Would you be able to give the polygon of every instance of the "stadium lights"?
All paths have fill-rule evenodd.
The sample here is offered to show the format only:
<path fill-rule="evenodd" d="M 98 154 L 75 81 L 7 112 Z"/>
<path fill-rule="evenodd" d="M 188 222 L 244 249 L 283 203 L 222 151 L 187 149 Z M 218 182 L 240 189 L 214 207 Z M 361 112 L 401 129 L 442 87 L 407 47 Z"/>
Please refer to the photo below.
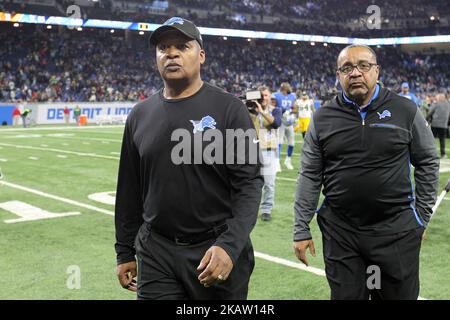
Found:
<path fill-rule="evenodd" d="M 115 32 L 113 28 L 112 30 L 111 28 L 110 33 L 114 33 Z"/>
<path fill-rule="evenodd" d="M 247 38 L 247 41 L 250 42 L 252 40 L 249 38 Z"/>
<path fill-rule="evenodd" d="M 322 45 L 325 47 L 329 46 L 328 45 L 326 42 Z"/>
<path fill-rule="evenodd" d="M 199 27 L 200 32 L 204 35 L 221 37 L 225 34 L 229 37 L 234 37 L 247 39 L 251 38 L 255 39 L 278 40 L 303 42 L 326 43 L 340 44 L 344 45 L 351 44 L 363 44 L 371 46 L 382 45 L 422 44 L 427 43 L 450 43 L 450 34 L 444 35 L 419 36 L 403 37 L 377 38 L 358 38 L 335 36 L 314 35 L 259 31 L 251 30 Z M 82 31 L 81 27 L 104 28 L 118 30 L 155 31 L 161 24 L 150 23 L 132 22 L 92 19 L 86 19 L 56 16 L 44 16 L 31 14 L 19 13 L 12 14 L 0 11 L 0 21 L 23 24 L 24 23 L 50 25 L 58 25 L 71 27 L 75 27 L 78 31 Z M 439 21 L 439 17 L 433 15 L 431 19 L 433 23 Z"/>
<path fill-rule="evenodd" d="M 432 15 L 430 18 L 431 21 L 434 21 L 435 19 L 434 15 L 433 17 Z"/>
<path fill-rule="evenodd" d="M 310 43 L 312 47 L 313 46 L 315 45 L 315 42 L 312 42 Z"/>
<path fill-rule="evenodd" d="M 52 30 L 52 26 L 51 25 L 47 25 L 47 27 L 46 28 L 50 30 L 51 28 Z"/>
<path fill-rule="evenodd" d="M 144 31 L 140 31 L 139 34 L 140 35 L 144 35 Z"/>
<path fill-rule="evenodd" d="M 225 35 L 223 38 L 223 40 L 227 40 L 228 39 Z"/>
<path fill-rule="evenodd" d="M 19 28 L 20 24 L 16 22 L 16 23 L 13 24 L 13 27 L 17 28 L 18 26 Z"/>
<path fill-rule="evenodd" d="M 77 30 L 78 31 L 82 31 L 84 29 L 82 27 L 78 27 Z"/>
<path fill-rule="evenodd" d="M 292 44 L 295 45 L 297 44 L 297 41 L 292 41 Z"/>

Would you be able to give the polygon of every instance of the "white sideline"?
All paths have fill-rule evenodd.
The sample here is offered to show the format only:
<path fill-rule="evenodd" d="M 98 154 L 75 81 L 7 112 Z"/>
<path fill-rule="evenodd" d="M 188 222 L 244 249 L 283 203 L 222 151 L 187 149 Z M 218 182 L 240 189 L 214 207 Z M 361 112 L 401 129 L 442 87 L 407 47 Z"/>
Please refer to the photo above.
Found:
<path fill-rule="evenodd" d="M 115 157 L 103 155 L 100 155 L 92 153 L 85 153 L 72 151 L 57 149 L 51 148 L 47 148 L 28 146 L 9 144 L 4 143 L 0 143 L 1 146 L 10 147 L 21 149 L 28 149 L 35 150 L 48 151 L 60 153 L 73 154 L 80 156 L 99 158 L 116 160 L 120 160 L 120 158 L 119 157 Z"/>
<path fill-rule="evenodd" d="M 4 181 L 0 181 L 0 185 L 4 185 L 13 188 L 31 193 L 44 197 L 70 204 L 76 206 L 95 211 L 109 215 L 114 215 L 114 212 L 109 210 L 102 209 L 94 206 L 69 199 L 57 196 L 50 194 L 34 189 L 30 188 Z"/>
<path fill-rule="evenodd" d="M 0 129 L 0 133 L 4 131 L 29 131 L 50 130 L 78 130 L 95 129 L 116 128 L 124 128 L 124 125 L 106 125 L 108 126 L 103 126 L 99 127 L 95 126 L 85 126 L 87 127 L 79 126 L 80 127 L 73 126 L 69 126 L 49 127 L 43 127 L 23 128 L 6 128 Z"/>
<path fill-rule="evenodd" d="M 7 186 L 38 195 L 63 202 L 73 205 L 110 215 L 114 215 L 114 212 L 76 201 L 46 193 L 33 189 L 19 185 L 3 181 L 0 181 L 0 185 L 4 185 Z M 289 267 L 294 268 L 305 271 L 321 276 L 325 276 L 325 271 L 321 269 L 314 267 L 307 266 L 303 264 L 295 262 L 290 261 L 286 259 L 275 257 L 270 255 L 255 251 L 255 256 L 262 259 L 275 263 Z M 418 300 L 426 300 L 425 298 L 419 297 Z"/>

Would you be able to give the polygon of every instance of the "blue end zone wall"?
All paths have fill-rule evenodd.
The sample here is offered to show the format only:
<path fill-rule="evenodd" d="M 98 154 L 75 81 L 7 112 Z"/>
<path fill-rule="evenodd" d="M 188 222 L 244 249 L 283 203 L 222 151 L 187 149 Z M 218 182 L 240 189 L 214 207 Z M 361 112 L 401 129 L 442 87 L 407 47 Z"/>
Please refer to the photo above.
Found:
<path fill-rule="evenodd" d="M 15 105 L 0 105 L 0 125 L 5 121 L 6 121 L 8 125 L 12 125 L 12 113 L 15 107 Z"/>

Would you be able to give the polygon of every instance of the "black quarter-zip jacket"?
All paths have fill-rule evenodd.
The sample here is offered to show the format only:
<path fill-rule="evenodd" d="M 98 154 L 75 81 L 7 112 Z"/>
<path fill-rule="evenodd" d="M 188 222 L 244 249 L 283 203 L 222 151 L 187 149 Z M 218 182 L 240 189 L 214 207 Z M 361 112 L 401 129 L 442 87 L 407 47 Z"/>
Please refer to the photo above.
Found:
<path fill-rule="evenodd" d="M 301 164 L 295 204 L 295 218 L 294 241 L 310 239 L 309 224 L 316 210 L 321 186 L 325 199 L 317 211 L 319 215 L 355 232 L 380 235 L 400 232 L 427 225 L 436 199 L 439 171 L 439 161 L 432 133 L 421 113 L 413 102 L 379 86 L 378 94 L 365 109 L 366 113 L 364 118 L 357 106 L 341 93 L 318 110 L 314 115 L 303 146 Z M 412 166 L 416 167 L 414 173 L 415 187 L 412 180 Z"/>

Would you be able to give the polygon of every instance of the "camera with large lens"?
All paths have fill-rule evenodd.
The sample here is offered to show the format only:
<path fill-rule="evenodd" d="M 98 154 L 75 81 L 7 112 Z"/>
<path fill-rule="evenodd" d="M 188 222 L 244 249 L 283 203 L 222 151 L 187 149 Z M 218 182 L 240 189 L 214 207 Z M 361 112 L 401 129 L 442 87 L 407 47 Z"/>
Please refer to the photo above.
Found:
<path fill-rule="evenodd" d="M 247 91 L 242 99 L 246 106 L 248 110 L 251 114 L 257 115 L 258 113 L 257 108 L 258 110 L 258 108 L 255 101 L 256 101 L 261 104 L 262 104 L 263 100 L 261 93 L 259 90 L 254 90 L 250 91 Z"/>

